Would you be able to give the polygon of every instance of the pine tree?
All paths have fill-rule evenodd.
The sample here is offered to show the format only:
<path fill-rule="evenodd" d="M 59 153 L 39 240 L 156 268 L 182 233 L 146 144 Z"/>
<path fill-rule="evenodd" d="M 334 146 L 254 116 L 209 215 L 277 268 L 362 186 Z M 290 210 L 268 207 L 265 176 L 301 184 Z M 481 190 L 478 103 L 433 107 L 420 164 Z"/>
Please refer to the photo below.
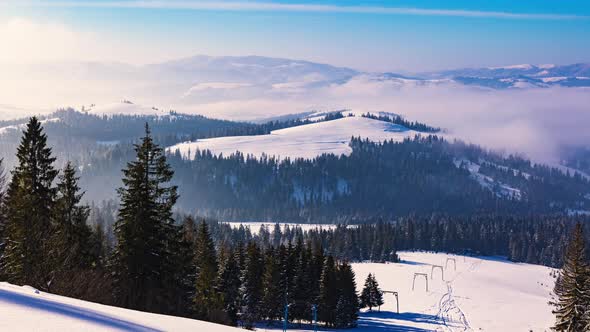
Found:
<path fill-rule="evenodd" d="M 242 298 L 241 303 L 241 320 L 245 328 L 252 329 L 254 325 L 260 318 L 260 305 L 262 297 L 262 280 L 260 277 L 262 274 L 264 269 L 261 252 L 259 248 L 254 242 L 250 242 L 246 247 L 244 269 L 242 272 L 242 276 L 240 293 Z"/>
<path fill-rule="evenodd" d="M 552 330 L 572 332 L 585 330 L 588 326 L 589 321 L 586 314 L 590 308 L 590 289 L 589 291 L 590 275 L 589 267 L 585 253 L 586 249 L 584 239 L 582 225 L 578 223 L 575 228 L 565 254 L 563 266 L 556 281 L 554 292 L 557 297 L 557 301 L 554 304 L 556 308 L 553 312 L 556 316 L 556 323 Z"/>
<path fill-rule="evenodd" d="M 373 307 L 380 307 L 383 303 L 383 294 L 379 287 L 376 279 L 374 275 L 369 274 L 365 282 L 360 298 L 360 305 L 362 309 L 368 307 L 371 312 Z"/>
<path fill-rule="evenodd" d="M 265 263 L 263 279 L 263 296 L 261 310 L 262 316 L 270 320 L 276 320 L 281 318 L 282 316 L 284 304 L 284 299 L 280 294 L 282 293 L 280 287 L 281 269 L 280 260 L 273 247 L 270 247 L 265 254 Z"/>
<path fill-rule="evenodd" d="M 117 241 L 111 260 L 110 266 L 114 281 L 114 293 L 117 303 L 122 306 L 143 311 L 170 312 L 173 296 L 171 289 L 175 289 L 178 282 L 175 265 L 177 262 L 172 252 L 176 248 L 179 234 L 172 218 L 172 208 L 178 198 L 176 186 L 166 186 L 173 176 L 173 171 L 167 163 L 162 149 L 153 142 L 146 123 L 146 133 L 140 144 L 135 144 L 136 160 L 129 162 L 124 170 L 123 186 L 118 191 L 121 203 L 114 230 Z"/>
<path fill-rule="evenodd" d="M 60 176 L 57 186 L 57 196 L 52 213 L 52 234 L 49 241 L 49 251 L 52 262 L 52 273 L 72 272 L 87 269 L 97 264 L 98 257 L 93 250 L 92 245 L 93 238 L 92 229 L 87 225 L 87 221 L 89 214 L 89 207 L 80 203 L 84 193 L 80 191 L 78 184 L 79 179 L 74 168 L 71 163 L 67 163 Z"/>
<path fill-rule="evenodd" d="M 193 303 L 195 287 L 195 268 L 194 263 L 195 245 L 190 236 L 193 235 L 193 230 L 184 223 L 179 227 L 171 226 L 169 230 L 169 244 L 171 255 L 171 274 L 169 277 L 170 282 L 169 286 L 171 297 L 171 302 L 169 313 L 178 316 L 191 316 L 193 313 Z"/>
<path fill-rule="evenodd" d="M 37 118 L 33 116 L 28 123 L 17 149 L 18 164 L 12 172 L 12 178 L 6 194 L 4 213 L 6 218 L 4 230 L 4 240 L 5 246 L 0 269 L 8 281 L 17 284 L 27 284 L 37 288 L 46 289 L 49 275 L 45 248 L 51 225 L 50 218 L 52 206 L 55 198 L 55 189 L 51 186 L 58 172 L 51 166 L 55 160 L 51 154 L 51 150 L 47 145 L 47 138 Z"/>
<path fill-rule="evenodd" d="M 292 304 L 293 302 L 294 286 L 293 282 L 294 278 L 294 270 L 296 262 L 293 247 L 290 242 L 286 248 L 283 244 L 279 247 L 278 260 L 280 270 L 278 290 L 281 301 L 281 307 Z"/>
<path fill-rule="evenodd" d="M 203 220 L 198 227 L 195 243 L 195 287 L 194 306 L 197 319 L 208 320 L 213 320 L 213 315 L 215 310 L 219 309 L 220 303 L 219 297 L 216 291 L 216 287 L 215 283 L 217 278 L 218 271 L 217 258 L 214 244 L 209 232 L 208 224 Z"/>
<path fill-rule="evenodd" d="M 355 275 L 349 263 L 343 262 L 338 268 L 337 274 L 338 292 L 338 301 L 341 307 L 337 309 L 337 318 L 335 324 L 338 328 L 355 327 L 358 319 L 359 301 L 356 289 Z"/>
<path fill-rule="evenodd" d="M 304 320 L 311 321 L 311 305 L 313 301 L 311 297 L 310 287 L 311 283 L 309 270 L 311 269 L 311 251 L 304 248 L 300 240 L 296 246 L 303 248 L 299 252 L 299 259 L 294 274 L 294 286 L 293 303 L 290 316 L 295 320 Z"/>
<path fill-rule="evenodd" d="M 239 305 L 240 288 L 241 284 L 240 277 L 240 271 L 238 261 L 238 253 L 237 250 L 229 254 L 221 266 L 219 276 L 217 283 L 217 291 L 220 295 L 223 308 L 227 316 L 227 325 L 237 325 Z"/>
<path fill-rule="evenodd" d="M 318 300 L 318 320 L 322 321 L 328 326 L 335 326 L 335 315 L 339 292 L 338 287 L 337 273 L 334 260 L 332 256 L 328 256 L 325 260 L 321 276 Z"/>

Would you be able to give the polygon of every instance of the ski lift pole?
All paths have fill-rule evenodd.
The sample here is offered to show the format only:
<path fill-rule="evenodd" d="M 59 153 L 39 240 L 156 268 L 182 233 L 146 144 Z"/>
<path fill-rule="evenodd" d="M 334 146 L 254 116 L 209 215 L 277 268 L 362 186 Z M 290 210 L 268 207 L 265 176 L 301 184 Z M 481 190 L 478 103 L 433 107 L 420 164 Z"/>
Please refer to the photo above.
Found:
<path fill-rule="evenodd" d="M 314 304 L 312 305 L 313 321 L 314 332 L 317 332 L 317 306 L 318 305 Z"/>
<path fill-rule="evenodd" d="M 283 328 L 283 332 L 285 332 L 287 331 L 288 321 L 288 307 L 289 307 L 288 303 L 285 304 L 284 317 Z"/>

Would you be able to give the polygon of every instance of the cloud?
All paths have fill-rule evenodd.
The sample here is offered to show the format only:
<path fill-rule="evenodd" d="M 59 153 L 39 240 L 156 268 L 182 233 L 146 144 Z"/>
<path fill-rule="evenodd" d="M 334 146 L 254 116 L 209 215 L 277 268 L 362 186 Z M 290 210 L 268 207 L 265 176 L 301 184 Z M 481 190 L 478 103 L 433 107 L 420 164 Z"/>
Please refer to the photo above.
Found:
<path fill-rule="evenodd" d="M 95 1 L 56 1 L 52 2 L 40 1 L 27 1 L 19 2 L 19 5 L 32 6 L 59 7 L 119 8 L 166 9 L 233 11 L 309 12 L 326 13 L 345 13 L 391 15 L 438 16 L 480 18 L 546 20 L 567 20 L 590 19 L 590 16 L 567 14 L 519 13 L 496 11 L 461 10 L 449 9 L 433 9 L 398 7 L 370 6 L 354 6 L 332 5 L 287 3 L 234 1 L 151 1 L 147 0 L 139 1 Z"/>
<path fill-rule="evenodd" d="M 587 105 L 590 105 L 590 90 L 582 88 L 547 88 L 500 90 L 487 90 L 449 83 L 418 85 L 407 82 L 377 81 L 361 76 L 344 83 L 321 88 L 307 88 L 288 95 L 271 93 L 233 100 L 221 100 L 197 104 L 178 106 L 178 109 L 230 119 L 249 120 L 309 111 L 323 111 L 348 109 L 364 112 L 390 112 L 403 115 L 408 118 L 448 129 L 450 139 L 456 138 L 497 150 L 512 153 L 522 153 L 536 161 L 558 164 L 561 150 L 564 146 L 590 146 L 590 133 L 587 129 L 590 118 Z"/>
<path fill-rule="evenodd" d="M 0 62 L 9 63 L 23 63 L 37 61 L 50 61 L 68 59 L 72 58 L 75 54 L 79 54 L 80 50 L 87 49 L 94 39 L 92 35 L 79 32 L 75 32 L 69 29 L 65 25 L 57 23 L 37 23 L 30 20 L 19 18 L 13 18 L 0 23 L 0 40 L 2 44 L 2 52 L 0 52 Z"/>
<path fill-rule="evenodd" d="M 56 21 L 46 20 L 36 20 L 20 17 L 12 17 L 5 19 L 0 18 L 0 64 L 6 63 L 15 64 L 47 62 L 76 60 L 89 62 L 93 61 L 108 62 L 122 61 L 136 64 L 170 59 L 182 55 L 148 40 L 131 40 L 122 35 L 115 36 L 79 29 L 67 24 Z M 0 1 L 0 12 L 3 5 Z"/>
<path fill-rule="evenodd" d="M 199 83 L 193 86 L 187 90 L 183 96 L 183 98 L 187 97 L 195 93 L 210 90 L 230 90 L 242 88 L 251 86 L 251 84 L 247 83 L 222 82 L 206 82 L 204 83 Z"/>

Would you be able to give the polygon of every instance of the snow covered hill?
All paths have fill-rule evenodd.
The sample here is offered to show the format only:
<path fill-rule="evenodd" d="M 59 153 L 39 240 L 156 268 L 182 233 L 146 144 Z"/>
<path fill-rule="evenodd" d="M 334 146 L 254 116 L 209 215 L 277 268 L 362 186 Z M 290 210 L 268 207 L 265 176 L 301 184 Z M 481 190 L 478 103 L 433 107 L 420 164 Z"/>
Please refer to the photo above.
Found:
<path fill-rule="evenodd" d="M 5 283 L 0 283 L 0 331 L 53 331 L 57 332 L 76 331 L 139 331 L 146 332 L 169 331 L 209 331 L 213 332 L 240 331 L 236 328 L 189 319 L 136 311 L 98 304 L 40 292 L 30 287 L 20 287 Z"/>
<path fill-rule="evenodd" d="M 402 262 L 393 264 L 365 263 L 353 264 L 359 293 L 368 274 L 374 273 L 383 290 L 399 292 L 399 315 L 393 294 L 386 294 L 380 312 L 362 312 L 359 321 L 359 327 L 350 331 L 358 332 L 391 331 L 425 332 L 430 331 L 486 331 L 490 332 L 519 331 L 548 331 L 554 319 L 548 303 L 554 280 L 551 276 L 552 269 L 536 265 L 513 263 L 497 257 L 466 257 L 440 253 L 400 252 Z M 28 287 L 20 287 L 0 282 L 0 331 L 205 331 L 209 332 L 240 331 L 234 328 L 195 320 L 135 311 L 87 302 L 40 292 Z M 427 291 L 424 277 L 417 277 L 412 291 L 414 273 L 423 273 L 427 275 L 428 287 Z M 313 330 L 310 326 L 302 328 L 295 324 L 289 330 L 300 331 Z M 273 327 L 261 325 L 258 330 L 280 330 L 280 324 Z M 432 269 L 433 264 L 443 267 Z"/>
<path fill-rule="evenodd" d="M 264 154 L 271 156 L 277 156 L 281 158 L 312 158 L 325 153 L 342 154 L 350 154 L 352 150 L 349 146 L 351 137 L 358 137 L 367 138 L 373 141 L 380 141 L 389 140 L 400 141 L 405 138 L 412 137 L 421 133 L 396 124 L 357 116 L 327 121 L 273 131 L 269 135 L 224 137 L 199 140 L 195 142 L 185 142 L 167 148 L 168 152 L 173 153 L 178 151 L 186 158 L 190 158 L 197 149 L 204 150 L 208 149 L 217 154 L 229 155 L 237 151 L 259 157 Z"/>

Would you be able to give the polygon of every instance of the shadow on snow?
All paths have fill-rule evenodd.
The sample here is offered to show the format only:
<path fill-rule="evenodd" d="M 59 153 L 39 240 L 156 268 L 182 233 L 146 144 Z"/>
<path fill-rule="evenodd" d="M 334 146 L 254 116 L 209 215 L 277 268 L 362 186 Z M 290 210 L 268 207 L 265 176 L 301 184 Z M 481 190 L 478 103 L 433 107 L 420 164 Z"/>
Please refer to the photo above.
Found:
<path fill-rule="evenodd" d="M 353 331 L 372 331 L 376 330 L 383 331 L 418 332 L 426 332 L 433 330 L 419 327 L 398 325 L 401 323 L 408 322 L 419 324 L 440 325 L 444 323 L 435 315 L 407 312 L 398 314 L 390 311 L 374 311 L 372 312 L 365 312 L 359 317 L 358 328 Z"/>
<path fill-rule="evenodd" d="M 26 307 L 56 314 L 76 319 L 85 321 L 110 328 L 128 331 L 160 332 L 160 330 L 155 329 L 138 324 L 113 317 L 87 309 L 82 308 L 71 305 L 54 302 L 46 299 L 36 298 L 29 296 L 4 290 L 0 290 L 0 301 L 7 302 Z"/>

